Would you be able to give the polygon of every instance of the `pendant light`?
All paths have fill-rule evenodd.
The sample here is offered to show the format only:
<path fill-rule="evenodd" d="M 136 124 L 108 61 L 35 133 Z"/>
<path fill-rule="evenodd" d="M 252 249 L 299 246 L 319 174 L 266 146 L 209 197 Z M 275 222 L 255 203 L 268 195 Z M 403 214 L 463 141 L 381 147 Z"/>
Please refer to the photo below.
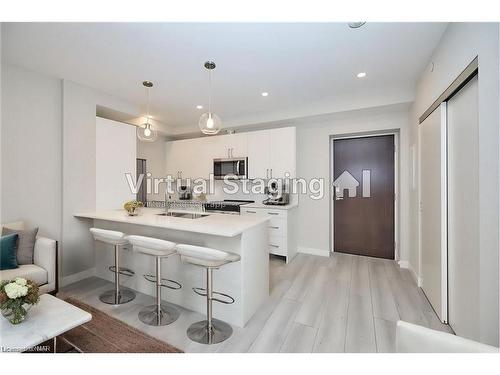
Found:
<path fill-rule="evenodd" d="M 216 66 L 215 62 L 210 61 L 206 61 L 204 67 L 208 70 L 209 80 L 209 91 L 208 112 L 201 115 L 199 122 L 199 126 L 202 133 L 209 135 L 215 135 L 220 131 L 221 127 L 221 121 L 219 117 L 211 111 L 211 72 Z"/>
<path fill-rule="evenodd" d="M 147 110 L 146 123 L 138 126 L 136 132 L 138 139 L 145 142 L 154 142 L 157 138 L 157 131 L 150 122 L 150 115 L 149 111 L 150 99 L 150 90 L 152 86 L 153 88 L 153 83 L 149 81 L 144 81 L 142 85 L 146 88 L 147 104 Z"/>

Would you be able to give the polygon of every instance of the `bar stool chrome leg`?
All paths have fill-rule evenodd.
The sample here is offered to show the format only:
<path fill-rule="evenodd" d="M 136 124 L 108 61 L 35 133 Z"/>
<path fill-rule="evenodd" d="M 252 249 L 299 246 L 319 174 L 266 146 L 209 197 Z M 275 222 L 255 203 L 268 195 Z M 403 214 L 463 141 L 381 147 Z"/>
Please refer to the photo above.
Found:
<path fill-rule="evenodd" d="M 161 272 L 161 257 L 156 257 L 156 304 L 145 307 L 140 311 L 138 317 L 145 324 L 153 326 L 161 326 L 171 324 L 179 318 L 180 314 L 179 310 L 171 304 L 166 302 L 161 302 L 161 287 L 167 287 L 173 289 L 180 289 L 181 285 L 176 282 L 172 281 L 173 283 L 178 285 L 178 287 L 172 287 L 162 283 Z M 145 274 L 146 280 L 150 281 Z"/>
<path fill-rule="evenodd" d="M 114 272 L 115 274 L 115 286 L 114 290 L 110 290 L 103 293 L 99 296 L 100 301 L 107 304 L 118 305 L 123 304 L 129 302 L 135 298 L 135 293 L 131 290 L 120 287 L 120 278 L 119 245 L 114 245 L 115 255 L 114 254 L 115 260 Z"/>
<path fill-rule="evenodd" d="M 207 313 L 207 319 L 205 320 L 194 323 L 187 329 L 187 336 L 193 341 L 204 344 L 216 344 L 224 341 L 232 335 L 233 330 L 230 325 L 217 319 L 212 318 L 212 302 L 215 301 L 229 304 L 235 302 L 231 297 L 221 293 L 213 292 L 213 282 L 212 278 L 213 268 L 206 268 L 206 293 L 207 305 L 206 309 Z M 230 298 L 233 302 L 226 302 L 212 297 L 214 293 Z M 204 295 L 199 292 L 194 287 L 194 290 L 197 294 Z"/>

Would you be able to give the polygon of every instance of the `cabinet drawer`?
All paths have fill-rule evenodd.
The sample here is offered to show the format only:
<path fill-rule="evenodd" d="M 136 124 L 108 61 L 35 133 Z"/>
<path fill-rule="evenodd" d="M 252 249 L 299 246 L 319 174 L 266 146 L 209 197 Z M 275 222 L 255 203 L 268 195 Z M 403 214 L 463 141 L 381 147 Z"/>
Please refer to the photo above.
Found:
<path fill-rule="evenodd" d="M 286 218 L 286 210 L 270 209 L 261 209 L 261 212 L 276 218 Z"/>
<path fill-rule="evenodd" d="M 285 237 L 280 236 L 270 235 L 269 238 L 269 253 L 277 255 L 286 256 L 286 244 Z"/>
<path fill-rule="evenodd" d="M 264 208 L 245 208 L 241 207 L 241 213 L 244 214 L 263 214 L 278 218 L 286 218 L 286 210 L 272 209 L 271 207 L 270 209 Z"/>
<path fill-rule="evenodd" d="M 262 214 L 264 213 L 262 212 L 260 212 L 259 209 L 247 208 L 241 208 L 240 213 L 242 215 Z"/>
<path fill-rule="evenodd" d="M 272 235 L 282 236 L 286 236 L 286 220 L 278 217 L 273 217 L 269 222 L 269 234 Z"/>

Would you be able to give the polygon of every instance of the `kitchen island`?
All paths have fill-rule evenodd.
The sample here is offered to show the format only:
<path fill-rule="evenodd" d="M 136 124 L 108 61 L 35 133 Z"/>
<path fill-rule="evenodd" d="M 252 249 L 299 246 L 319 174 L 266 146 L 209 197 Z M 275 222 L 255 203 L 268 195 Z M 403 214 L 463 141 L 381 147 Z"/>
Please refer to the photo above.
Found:
<path fill-rule="evenodd" d="M 165 209 L 144 208 L 139 216 L 130 216 L 123 210 L 110 210 L 75 214 L 74 216 L 83 220 L 94 220 L 90 225 L 99 228 L 120 231 L 130 235 L 140 235 L 163 239 L 174 242 L 209 247 L 239 254 L 242 259 L 238 262 L 228 264 L 214 271 L 214 290 L 230 295 L 236 300 L 233 305 L 213 304 L 213 316 L 236 326 L 243 327 L 269 295 L 269 288 L 268 217 L 261 215 L 253 217 L 223 214 L 187 213 L 178 217 L 161 215 Z M 177 255 L 162 261 L 162 277 L 179 282 L 183 286 L 181 290 L 162 289 L 162 297 L 168 301 L 202 314 L 206 314 L 206 300 L 193 292 L 192 287 L 205 287 L 205 269 L 188 264 L 183 264 Z M 155 285 L 144 279 L 143 274 L 155 274 L 155 261 L 153 257 L 134 252 L 128 245 L 121 252 L 121 267 L 131 268 L 136 274 L 130 277 L 121 276 L 121 285 L 140 292 L 155 296 Z M 95 241 L 95 275 L 110 281 L 114 281 L 114 274 L 107 269 L 114 262 L 112 245 Z"/>

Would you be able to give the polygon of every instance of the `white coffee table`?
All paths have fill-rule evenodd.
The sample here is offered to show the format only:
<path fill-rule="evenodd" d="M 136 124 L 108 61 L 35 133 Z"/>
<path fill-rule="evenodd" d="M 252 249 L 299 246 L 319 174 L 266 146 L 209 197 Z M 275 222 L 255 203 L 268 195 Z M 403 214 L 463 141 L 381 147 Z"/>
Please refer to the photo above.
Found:
<path fill-rule="evenodd" d="M 0 352 L 22 352 L 34 347 L 50 339 L 54 339 L 54 349 L 56 344 L 56 337 L 61 334 L 91 320 L 92 318 L 91 314 L 79 308 L 49 294 L 45 294 L 40 297 L 39 303 L 31 308 L 25 321 L 17 325 L 13 325 L 4 317 L 0 315 Z"/>

